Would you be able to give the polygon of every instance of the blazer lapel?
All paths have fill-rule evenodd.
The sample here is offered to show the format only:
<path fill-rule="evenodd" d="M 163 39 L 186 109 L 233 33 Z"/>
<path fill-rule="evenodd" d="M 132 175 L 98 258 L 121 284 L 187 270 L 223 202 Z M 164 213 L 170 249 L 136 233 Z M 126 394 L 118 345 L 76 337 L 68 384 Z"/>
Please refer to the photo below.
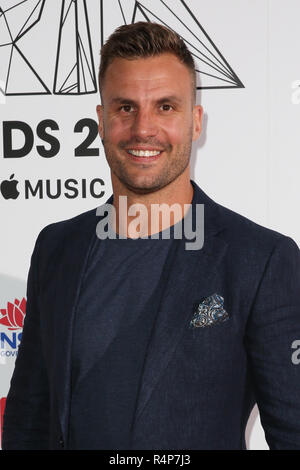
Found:
<path fill-rule="evenodd" d="M 196 296 L 200 299 L 213 293 L 214 278 L 218 275 L 218 265 L 222 260 L 227 248 L 227 243 L 214 237 L 207 242 L 207 248 L 202 250 L 197 254 L 193 252 L 183 252 L 181 242 L 173 256 L 173 264 L 170 271 L 170 275 L 164 290 L 156 321 L 154 332 L 149 345 L 137 405 L 135 422 L 138 420 L 152 393 L 163 371 L 167 366 L 184 331 L 192 317 L 192 310 L 191 299 Z"/>
<path fill-rule="evenodd" d="M 88 256 L 95 234 L 86 232 L 80 229 L 76 236 L 72 235 L 64 248 L 63 256 L 60 260 L 60 268 L 57 274 L 57 285 L 60 293 L 57 297 L 54 307 L 55 317 L 56 344 L 54 350 L 54 359 L 53 363 L 57 369 L 54 371 L 56 394 L 57 398 L 60 422 L 64 439 L 66 436 L 68 412 L 70 403 L 71 391 L 70 387 L 71 383 L 71 362 L 73 322 L 83 276 Z"/>
<path fill-rule="evenodd" d="M 217 234 L 223 230 L 218 219 L 218 211 L 214 209 L 215 203 L 209 198 L 194 184 L 196 194 L 195 203 L 204 203 L 205 219 L 205 240 L 202 249 L 193 251 L 185 250 L 184 244 L 186 240 L 174 240 L 172 250 L 164 268 L 161 281 L 158 287 L 160 298 L 154 331 L 149 344 L 139 393 L 137 402 L 133 424 L 134 429 L 158 381 L 168 364 L 183 333 L 192 317 L 192 298 L 200 299 L 213 293 L 214 281 L 218 274 L 218 268 L 227 250 L 227 243 Z M 146 308 L 153 308 L 152 304 Z"/>
<path fill-rule="evenodd" d="M 97 239 L 96 232 L 96 226 L 100 219 L 96 214 L 96 209 L 93 209 L 83 218 L 81 223 L 74 224 L 69 231 L 64 234 L 65 240 L 59 262 L 59 267 L 56 274 L 56 288 L 57 294 L 53 304 L 56 339 L 55 347 L 53 347 L 53 364 L 55 365 L 54 378 L 60 424 L 64 439 L 67 439 L 67 433 L 69 412 L 71 397 L 71 368 L 72 340 L 75 314 L 79 299 L 80 291 L 91 248 Z M 106 203 L 110 203 L 113 197 L 110 197 Z"/>

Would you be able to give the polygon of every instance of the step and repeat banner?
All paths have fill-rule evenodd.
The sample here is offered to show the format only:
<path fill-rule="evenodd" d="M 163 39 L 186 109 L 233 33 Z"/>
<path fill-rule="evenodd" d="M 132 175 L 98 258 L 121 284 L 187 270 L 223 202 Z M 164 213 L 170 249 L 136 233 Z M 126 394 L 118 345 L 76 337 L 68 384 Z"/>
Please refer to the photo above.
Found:
<path fill-rule="evenodd" d="M 0 250 L 0 394 L 1 428 L 5 402 L 22 334 L 22 327 L 26 309 L 26 286 L 31 254 L 38 233 L 47 224 L 69 218 L 103 204 L 112 192 L 110 175 L 97 127 L 96 105 L 100 102 L 97 79 L 101 46 L 117 26 L 143 20 L 161 23 L 177 31 L 186 42 L 196 61 L 197 75 L 197 99 L 204 107 L 204 128 L 200 139 L 194 144 L 192 152 L 192 177 L 212 199 L 260 224 L 290 236 L 300 244 L 299 206 L 300 102 L 300 44 L 298 20 L 300 16 L 300 2 L 296 0 L 133 0 L 0 0 L 0 209 L 1 213 Z M 268 449 L 260 422 L 258 409 L 254 407 L 247 426 L 246 439 L 248 449 Z"/>

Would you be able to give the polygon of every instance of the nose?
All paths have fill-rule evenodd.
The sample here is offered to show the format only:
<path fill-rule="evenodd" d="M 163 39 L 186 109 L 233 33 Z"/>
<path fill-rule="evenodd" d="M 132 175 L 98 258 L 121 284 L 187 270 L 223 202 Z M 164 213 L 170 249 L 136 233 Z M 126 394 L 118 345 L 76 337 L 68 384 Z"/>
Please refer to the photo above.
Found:
<path fill-rule="evenodd" d="M 155 117 L 151 111 L 144 109 L 139 109 L 135 116 L 132 126 L 132 131 L 133 137 L 143 139 L 156 136 L 158 132 L 158 128 Z"/>

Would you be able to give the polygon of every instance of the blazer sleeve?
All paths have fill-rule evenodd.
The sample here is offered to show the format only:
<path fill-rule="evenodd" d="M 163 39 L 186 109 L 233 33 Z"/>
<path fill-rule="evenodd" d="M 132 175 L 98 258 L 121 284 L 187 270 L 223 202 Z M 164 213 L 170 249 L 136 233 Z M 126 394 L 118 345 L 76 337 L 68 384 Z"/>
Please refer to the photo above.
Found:
<path fill-rule="evenodd" d="M 27 294 L 26 313 L 24 321 L 22 337 L 6 402 L 3 425 L 2 449 L 9 450 L 47 449 L 49 445 L 49 397 L 48 382 L 41 344 L 38 275 L 38 267 L 41 241 L 45 227 L 40 233 L 36 241 L 32 255 L 27 284 Z"/>
<path fill-rule="evenodd" d="M 290 237 L 283 236 L 273 250 L 265 268 L 251 311 L 246 330 L 246 345 L 256 398 L 262 424 L 267 442 L 271 450 L 280 450 L 285 449 L 300 450 L 300 365 L 293 358 L 295 354 L 295 344 L 300 345 L 300 251 L 297 245 Z"/>

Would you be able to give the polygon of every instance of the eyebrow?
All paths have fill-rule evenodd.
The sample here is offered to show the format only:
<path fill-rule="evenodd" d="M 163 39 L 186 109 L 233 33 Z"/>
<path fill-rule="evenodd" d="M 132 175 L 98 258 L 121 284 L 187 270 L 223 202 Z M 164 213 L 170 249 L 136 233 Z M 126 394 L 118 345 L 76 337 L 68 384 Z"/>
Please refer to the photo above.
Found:
<path fill-rule="evenodd" d="M 115 97 L 110 100 L 110 104 L 124 104 L 137 105 L 138 103 L 134 100 L 123 97 Z M 175 102 L 176 104 L 180 104 L 182 103 L 182 99 L 174 95 L 168 95 L 166 96 L 158 99 L 156 103 L 161 104 L 167 102 Z"/>

